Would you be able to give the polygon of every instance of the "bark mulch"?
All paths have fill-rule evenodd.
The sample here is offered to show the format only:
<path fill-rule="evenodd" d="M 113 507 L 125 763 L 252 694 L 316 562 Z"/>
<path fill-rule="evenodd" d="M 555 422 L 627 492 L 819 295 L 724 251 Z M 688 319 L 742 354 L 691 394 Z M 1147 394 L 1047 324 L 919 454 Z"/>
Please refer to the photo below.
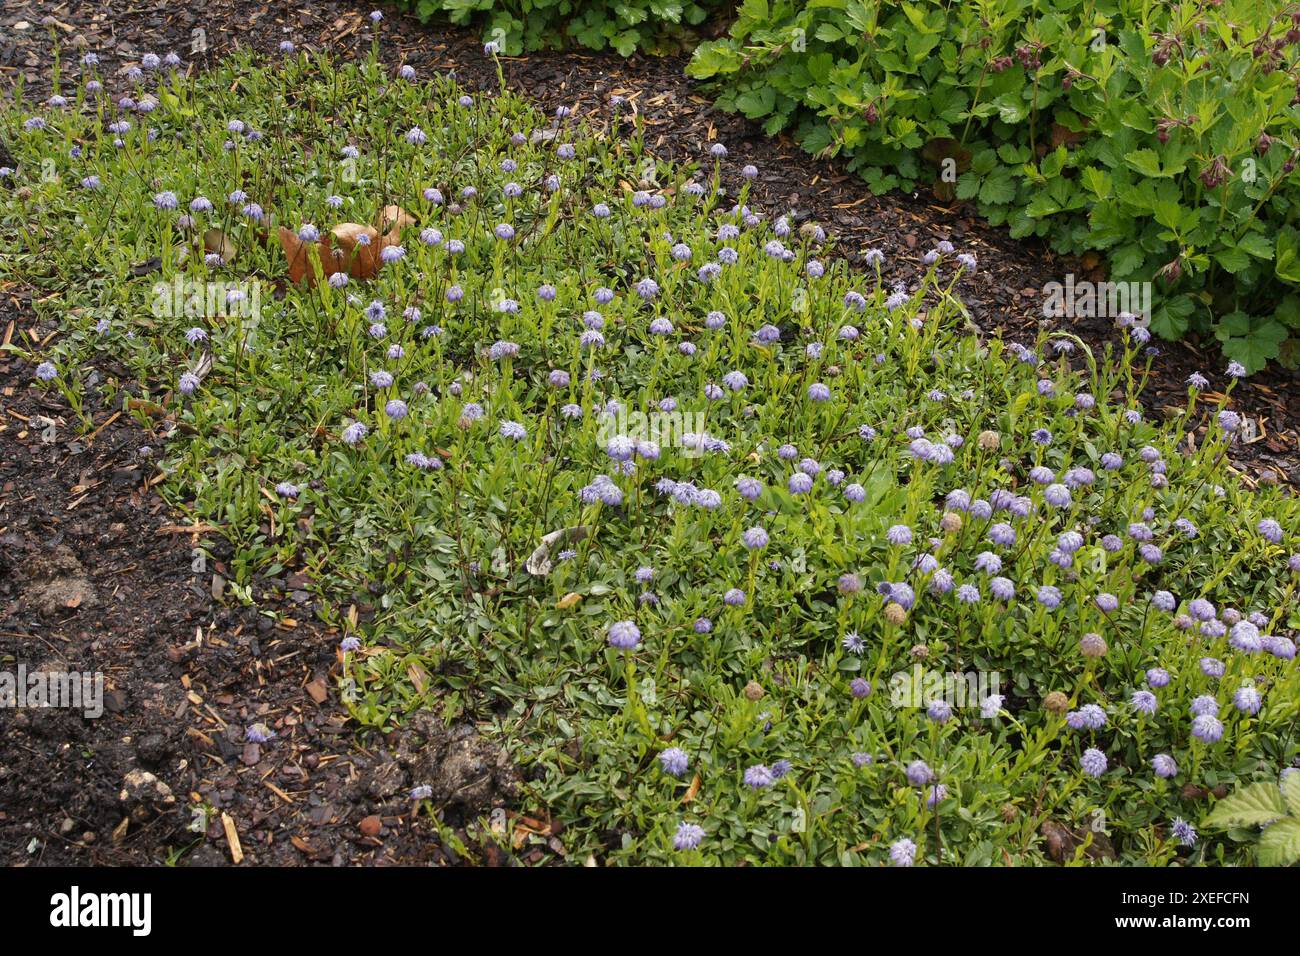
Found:
<path fill-rule="evenodd" d="M 248 864 L 461 863 L 427 823 L 413 823 L 407 792 L 415 783 L 431 783 L 447 820 L 481 863 L 509 863 L 512 853 L 472 841 L 463 824 L 512 799 L 518 783 L 512 767 L 464 726 L 448 731 L 428 719 L 386 738 L 354 731 L 337 699 L 338 639 L 317 622 L 301 572 L 255 582 L 258 606 L 240 609 L 221 590 L 226 568 L 218 539 L 173 513 L 155 493 L 158 454 L 170 425 L 164 417 L 143 428 L 131 415 L 96 409 L 94 433 L 79 437 L 64 403 L 31 389 L 31 368 L 0 352 L 0 671 L 25 662 L 107 674 L 106 713 L 96 721 L 62 709 L 6 713 L 0 751 L 0 858 L 10 863 L 227 863 L 240 854 Z M 886 251 L 888 278 L 905 280 L 919 271 L 924 253 L 942 238 L 979 257 L 980 271 L 963 286 L 975 325 L 1030 342 L 1045 325 L 1075 332 L 1097 352 L 1116 335 L 1108 320 L 1044 320 L 1042 286 L 1067 274 L 1100 279 L 1096 272 L 982 224 L 970 207 L 941 204 L 926 194 L 874 196 L 837 162 L 811 158 L 786 137 L 768 138 L 752 123 L 720 111 L 683 73 L 685 56 L 631 58 L 570 51 L 504 60 L 507 83 L 547 108 L 574 106 L 597 123 L 614 122 L 608 99 L 621 95 L 646 123 L 649 145 L 664 158 L 699 161 L 713 140 L 729 147 L 723 185 L 738 192 L 741 164 L 758 166 L 750 203 L 768 213 L 821 224 L 837 239 L 836 253 L 854 259 L 873 246 Z M 0 90 L 22 83 L 31 98 L 49 90 L 52 49 L 93 49 L 116 84 L 145 51 L 177 51 L 194 70 L 241 45 L 273 54 L 281 40 L 351 56 L 369 49 L 368 6 L 344 0 L 314 0 L 309 4 L 215 0 L 196 6 L 160 1 L 0 0 Z M 1258 438 L 1237 448 L 1233 460 L 1247 482 L 1300 484 L 1300 390 L 1295 373 L 1271 368 L 1239 385 L 1232 404 L 1256 424 Z M 473 32 L 432 25 L 387 9 L 382 31 L 385 61 L 455 74 L 469 88 L 494 89 L 497 76 Z M 1168 414 L 1185 400 L 1185 376 L 1201 370 L 1222 388 L 1224 362 L 1214 343 L 1161 344 L 1145 399 L 1152 414 Z M 36 327 L 20 288 L 0 289 L 0 336 L 44 338 L 57 330 Z M 216 810 L 204 833 L 190 832 L 190 807 L 198 799 Z M 264 722 L 278 734 L 268 745 L 246 744 L 245 727 Z M 215 554 L 201 572 L 194 569 L 194 545 L 211 542 Z M 192 51 L 199 30 L 207 49 Z"/>

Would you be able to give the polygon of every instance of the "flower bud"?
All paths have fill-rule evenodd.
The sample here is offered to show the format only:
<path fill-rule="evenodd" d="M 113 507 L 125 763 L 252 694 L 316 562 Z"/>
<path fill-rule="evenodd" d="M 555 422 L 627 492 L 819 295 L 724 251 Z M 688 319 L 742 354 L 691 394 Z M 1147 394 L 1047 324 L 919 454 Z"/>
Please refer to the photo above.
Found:
<path fill-rule="evenodd" d="M 1105 656 L 1108 649 L 1106 641 L 1099 633 L 1086 633 L 1080 640 L 1079 645 L 1081 653 L 1088 658 L 1099 658 Z"/>

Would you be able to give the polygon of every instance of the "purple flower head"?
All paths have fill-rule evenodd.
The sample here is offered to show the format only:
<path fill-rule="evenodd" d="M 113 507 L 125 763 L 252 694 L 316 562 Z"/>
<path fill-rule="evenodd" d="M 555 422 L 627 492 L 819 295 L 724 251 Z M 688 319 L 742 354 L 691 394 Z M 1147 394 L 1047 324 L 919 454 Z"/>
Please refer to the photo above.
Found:
<path fill-rule="evenodd" d="M 933 721 L 937 723 L 944 723 L 951 719 L 953 715 L 953 710 L 951 706 L 947 701 L 940 699 L 936 699 L 929 704 L 927 708 L 927 716 Z"/>
<path fill-rule="evenodd" d="M 906 768 L 906 776 L 909 783 L 914 787 L 923 787 L 934 780 L 934 773 L 925 761 L 915 760 L 908 764 Z"/>
<path fill-rule="evenodd" d="M 1155 756 L 1152 761 L 1152 767 L 1157 776 L 1167 779 L 1175 777 L 1178 772 L 1178 767 L 1176 762 L 1173 757 L 1165 753 L 1160 753 Z"/>
<path fill-rule="evenodd" d="M 757 764 L 745 769 L 743 776 L 743 783 L 753 789 L 761 789 L 772 785 L 776 778 L 768 767 L 762 764 Z"/>
<path fill-rule="evenodd" d="M 246 742 L 258 744 L 266 743 L 276 736 L 275 731 L 269 728 L 265 723 L 258 722 L 251 725 L 246 728 L 245 738 Z"/>
<path fill-rule="evenodd" d="M 1240 620 L 1230 629 L 1230 645 L 1239 650 L 1251 653 L 1260 651 L 1262 647 L 1261 635 L 1257 626 L 1249 620 Z"/>
<path fill-rule="evenodd" d="M 1015 544 L 1017 537 L 1016 531 L 1011 525 L 1004 523 L 999 523 L 990 527 L 989 534 L 989 540 L 994 544 L 1000 547 L 1010 547 Z"/>
<path fill-rule="evenodd" d="M 673 843 L 675 849 L 680 851 L 693 850 L 699 846 L 705 835 L 705 831 L 699 825 L 687 822 L 682 822 L 675 833 Z"/>
<path fill-rule="evenodd" d="M 886 538 L 890 544 L 898 546 L 906 545 L 912 542 L 913 535 L 911 530 L 907 525 L 899 525 L 891 526 L 886 533 Z"/>
<path fill-rule="evenodd" d="M 1262 707 L 1262 699 L 1258 690 L 1253 686 L 1243 686 L 1234 693 L 1233 704 L 1239 712 L 1249 715 L 1256 715 Z"/>
<path fill-rule="evenodd" d="M 1138 690 L 1133 693 L 1130 699 L 1130 703 L 1134 710 L 1140 713 L 1149 715 L 1155 713 L 1157 708 L 1157 698 L 1152 692 L 1145 690 Z"/>
<path fill-rule="evenodd" d="M 1215 743 L 1222 738 L 1224 730 L 1223 724 L 1215 715 L 1206 713 L 1196 716 L 1192 722 L 1192 734 L 1207 743 Z"/>
<path fill-rule="evenodd" d="M 1044 493 L 1044 498 L 1048 504 L 1058 508 L 1065 508 L 1070 506 L 1072 501 L 1071 495 L 1069 490 L 1064 484 L 1052 484 L 1047 487 Z"/>
<path fill-rule="evenodd" d="M 889 855 L 892 865 L 900 867 L 910 867 L 914 864 L 917 848 L 916 844 L 909 839 L 903 838 L 893 843 L 890 848 Z"/>
<path fill-rule="evenodd" d="M 608 643 L 613 647 L 624 650 L 630 650 L 636 648 L 641 640 L 641 633 L 634 622 L 627 620 L 615 622 L 609 626 L 607 633 Z"/>
<path fill-rule="evenodd" d="M 1060 605 L 1062 599 L 1061 592 L 1055 586 L 1049 585 L 1044 585 L 1037 588 L 1036 597 L 1039 603 L 1049 611 L 1054 610 Z"/>
<path fill-rule="evenodd" d="M 1197 833 L 1194 827 L 1181 818 L 1175 818 L 1171 826 L 1172 833 L 1182 846 L 1187 847 L 1193 847 L 1197 841 Z"/>
<path fill-rule="evenodd" d="M 689 757 L 685 751 L 676 747 L 672 747 L 661 752 L 659 758 L 663 771 L 671 776 L 680 777 L 685 774 L 689 766 Z"/>
<path fill-rule="evenodd" d="M 1171 680 L 1169 672 L 1163 668 L 1155 667 L 1146 671 L 1146 679 L 1149 686 L 1153 688 L 1158 689 L 1168 686 Z"/>
<path fill-rule="evenodd" d="M 1266 518 L 1259 521 L 1256 526 L 1258 533 L 1268 541 L 1274 544 L 1280 544 L 1283 539 L 1283 531 L 1280 524 L 1275 520 L 1270 518 Z"/>
<path fill-rule="evenodd" d="M 1096 748 L 1087 748 L 1080 760 L 1080 767 L 1088 776 L 1099 777 L 1103 775 L 1107 769 L 1108 763 L 1106 755 L 1100 750 Z"/>
<path fill-rule="evenodd" d="M 1014 584 L 1008 579 L 1004 577 L 995 577 L 990 582 L 990 591 L 996 600 L 1005 602 L 1009 602 L 1014 598 L 1015 592 Z"/>

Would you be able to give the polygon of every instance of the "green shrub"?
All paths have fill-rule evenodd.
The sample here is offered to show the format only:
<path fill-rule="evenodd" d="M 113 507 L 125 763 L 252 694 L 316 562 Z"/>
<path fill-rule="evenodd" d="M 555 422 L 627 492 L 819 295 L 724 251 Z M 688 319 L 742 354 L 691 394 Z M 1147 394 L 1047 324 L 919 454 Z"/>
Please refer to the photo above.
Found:
<path fill-rule="evenodd" d="M 844 155 L 876 192 L 933 183 L 940 197 L 974 201 L 992 224 L 1006 224 L 1015 237 L 1043 236 L 1062 253 L 1104 252 L 1112 279 L 1153 282 L 1157 301 L 1151 328 L 1164 338 L 1177 339 L 1190 330 L 1217 336 L 1225 353 L 1253 370 L 1276 358 L 1295 364 L 1300 316 L 1300 232 L 1296 228 L 1297 56 L 1300 8 L 1273 0 L 1225 0 L 1221 3 L 1152 3 L 1139 0 L 990 0 L 961 4 L 924 0 L 745 0 L 728 39 L 701 45 L 688 71 L 718 81 L 722 106 L 763 121 L 769 134 L 789 127 L 805 148 L 821 155 Z"/>
<path fill-rule="evenodd" d="M 459 25 L 482 19 L 485 41 L 496 41 L 504 53 L 512 55 L 545 47 L 558 47 L 575 43 L 598 50 L 611 48 L 627 57 L 638 49 L 661 49 L 667 43 L 685 36 L 688 28 L 702 22 L 719 0 L 631 0 L 615 3 L 598 0 L 403 0 L 398 4 L 409 8 L 423 20 L 444 16 Z"/>

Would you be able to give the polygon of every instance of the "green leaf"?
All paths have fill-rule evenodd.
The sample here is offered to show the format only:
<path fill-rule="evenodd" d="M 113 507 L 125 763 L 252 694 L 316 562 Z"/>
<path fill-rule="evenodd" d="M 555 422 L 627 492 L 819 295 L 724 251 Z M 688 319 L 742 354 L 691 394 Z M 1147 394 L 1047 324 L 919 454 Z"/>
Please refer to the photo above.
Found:
<path fill-rule="evenodd" d="M 741 61 L 738 53 L 722 41 L 705 43 L 697 47 L 688 65 L 686 71 L 690 76 L 703 79 L 715 76 L 722 73 L 732 73 L 739 69 Z"/>
<path fill-rule="evenodd" d="M 971 160 L 971 170 L 979 175 L 984 176 L 994 171 L 998 165 L 998 156 L 994 150 L 985 148 L 975 152 Z"/>
<path fill-rule="evenodd" d="M 1258 232 L 1249 232 L 1238 241 L 1237 247 L 1252 256 L 1262 259 L 1268 260 L 1273 258 L 1274 254 L 1273 246 L 1268 237 Z"/>
<path fill-rule="evenodd" d="M 1300 256 L 1298 252 L 1300 245 L 1297 241 L 1297 231 L 1288 227 L 1279 231 L 1276 241 L 1275 272 L 1279 279 L 1290 282 L 1300 284 Z"/>
<path fill-rule="evenodd" d="M 1027 162 L 1032 154 L 1027 146 L 1020 146 L 1010 143 L 1005 143 L 997 148 L 997 156 L 1008 166 L 1015 166 Z"/>
<path fill-rule="evenodd" d="M 1204 826 L 1218 829 L 1243 825 L 1260 825 L 1287 816 L 1281 792 L 1276 784 L 1268 782 L 1249 784 L 1219 801 L 1204 822 Z"/>
<path fill-rule="evenodd" d="M 1081 180 L 1084 186 L 1099 199 L 1105 200 L 1111 197 L 1112 190 L 1110 174 L 1099 168 L 1090 166 L 1085 168 L 1081 174 Z"/>
<path fill-rule="evenodd" d="M 776 91 L 771 85 L 762 84 L 751 88 L 737 96 L 734 101 L 737 108 L 749 119 L 757 119 L 770 113 L 775 105 L 776 97 Z"/>
<path fill-rule="evenodd" d="M 963 200 L 970 200 L 975 198 L 979 194 L 981 182 L 975 175 L 967 174 L 961 177 L 957 185 L 956 192 L 956 198 Z"/>
<path fill-rule="evenodd" d="M 1223 352 L 1229 358 L 1241 362 L 1250 373 L 1260 370 L 1271 360 L 1279 356 L 1281 343 L 1287 339 L 1289 332 L 1283 324 L 1271 318 L 1252 321 L 1246 334 L 1240 337 L 1229 337 L 1223 344 Z"/>
<path fill-rule="evenodd" d="M 1267 827 L 1261 836 L 1259 847 L 1259 861 L 1264 866 L 1287 866 L 1300 862 L 1300 819 L 1291 817 L 1281 820 Z"/>
<path fill-rule="evenodd" d="M 1010 124 L 1017 124 L 1025 120 L 1028 114 L 1025 104 L 1019 92 L 1004 94 L 996 98 L 994 102 L 1000 118 L 1003 122 Z"/>
<path fill-rule="evenodd" d="M 1116 276 L 1122 277 L 1130 274 L 1140 267 L 1145 259 L 1145 251 L 1136 243 L 1128 243 L 1118 248 L 1110 258 L 1112 272 Z"/>
<path fill-rule="evenodd" d="M 1283 778 L 1280 788 L 1286 805 L 1291 816 L 1300 818 L 1300 772 L 1290 772 Z"/>
<path fill-rule="evenodd" d="M 1234 274 L 1249 266 L 1251 259 L 1246 253 L 1235 247 L 1227 247 L 1214 253 L 1214 257 L 1218 264 L 1228 272 Z"/>
<path fill-rule="evenodd" d="M 1164 177 L 1168 175 L 1161 167 L 1158 155 L 1152 149 L 1141 149 L 1128 154 L 1125 161 L 1131 168 L 1146 176 L 1157 178 Z"/>
<path fill-rule="evenodd" d="M 612 44 L 619 54 L 625 57 L 631 56 L 636 50 L 640 42 L 640 33 L 636 30 L 628 30 L 617 35 L 614 39 Z"/>
<path fill-rule="evenodd" d="M 996 171 L 985 180 L 980 189 L 979 196 L 981 203 L 992 205 L 1009 203 L 1015 198 L 1016 192 L 1015 183 L 1009 170 L 1004 167 Z"/>
<path fill-rule="evenodd" d="M 1037 218 L 1053 215 L 1061 211 L 1061 207 L 1048 191 L 1039 189 L 1035 192 L 1025 210 L 1027 216 Z"/>

